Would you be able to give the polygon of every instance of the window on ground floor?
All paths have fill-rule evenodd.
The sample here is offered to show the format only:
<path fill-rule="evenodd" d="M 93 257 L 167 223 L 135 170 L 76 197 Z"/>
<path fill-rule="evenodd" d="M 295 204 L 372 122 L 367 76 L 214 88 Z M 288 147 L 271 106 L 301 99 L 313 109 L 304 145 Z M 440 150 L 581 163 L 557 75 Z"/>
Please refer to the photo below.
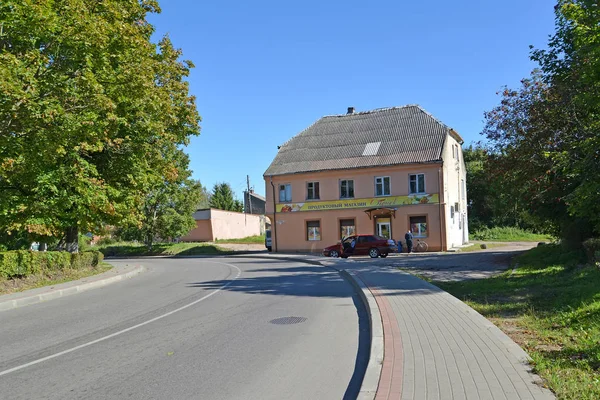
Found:
<path fill-rule="evenodd" d="M 341 219 L 340 222 L 340 237 L 343 238 L 351 236 L 356 234 L 356 230 L 355 221 L 354 219 Z"/>
<path fill-rule="evenodd" d="M 307 240 L 310 241 L 320 241 L 321 239 L 320 226 L 320 221 L 308 221 L 306 222 L 307 226 Z"/>
<path fill-rule="evenodd" d="M 428 236 L 427 224 L 427 220 L 426 216 L 410 216 L 410 227 L 414 237 L 419 238 L 423 238 Z"/>

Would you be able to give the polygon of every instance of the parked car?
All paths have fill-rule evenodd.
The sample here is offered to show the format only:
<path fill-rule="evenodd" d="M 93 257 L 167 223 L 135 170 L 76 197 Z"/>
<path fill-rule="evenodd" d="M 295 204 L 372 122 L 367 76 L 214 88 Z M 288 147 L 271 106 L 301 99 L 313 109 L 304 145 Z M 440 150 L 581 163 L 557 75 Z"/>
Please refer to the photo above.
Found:
<path fill-rule="evenodd" d="M 351 255 L 368 255 L 372 258 L 380 257 L 385 258 L 389 254 L 397 251 L 397 245 L 394 240 L 375 235 L 354 235 L 343 239 L 343 240 L 336 244 L 325 248 L 322 253 L 324 256 L 331 257 L 341 257 L 345 258 Z M 345 246 L 349 246 L 352 240 L 356 240 L 355 246 L 353 252 L 344 251 Z"/>
<path fill-rule="evenodd" d="M 270 253 L 272 250 L 272 245 L 271 230 L 266 230 L 265 233 L 265 246 Z"/>

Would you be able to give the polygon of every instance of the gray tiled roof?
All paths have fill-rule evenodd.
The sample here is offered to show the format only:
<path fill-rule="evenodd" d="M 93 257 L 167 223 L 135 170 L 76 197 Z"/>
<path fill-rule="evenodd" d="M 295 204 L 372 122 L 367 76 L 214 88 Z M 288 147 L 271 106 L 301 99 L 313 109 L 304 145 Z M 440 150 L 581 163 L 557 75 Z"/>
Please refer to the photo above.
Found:
<path fill-rule="evenodd" d="M 443 124 L 417 105 L 388 108 L 350 114 L 323 117 L 284 144 L 267 170 L 264 175 L 279 175 L 315 171 L 356 168 L 413 163 L 423 163 L 441 161 L 444 142 L 451 128 Z M 376 153 L 372 155 L 374 148 Z"/>

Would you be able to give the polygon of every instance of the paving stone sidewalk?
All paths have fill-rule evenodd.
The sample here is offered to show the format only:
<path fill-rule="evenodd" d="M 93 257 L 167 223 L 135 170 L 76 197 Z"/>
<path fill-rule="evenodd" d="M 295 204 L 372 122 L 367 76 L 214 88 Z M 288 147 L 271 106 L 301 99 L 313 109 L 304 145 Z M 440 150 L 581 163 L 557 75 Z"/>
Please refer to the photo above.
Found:
<path fill-rule="evenodd" d="M 540 386 L 541 379 L 530 372 L 528 355 L 496 326 L 461 301 L 429 283 L 393 267 L 378 265 L 374 267 L 359 263 L 348 263 L 342 266 L 338 263 L 336 267 L 353 271 L 367 284 L 376 298 L 382 315 L 385 340 L 385 352 L 377 399 L 547 399 L 554 399 L 552 392 Z"/>

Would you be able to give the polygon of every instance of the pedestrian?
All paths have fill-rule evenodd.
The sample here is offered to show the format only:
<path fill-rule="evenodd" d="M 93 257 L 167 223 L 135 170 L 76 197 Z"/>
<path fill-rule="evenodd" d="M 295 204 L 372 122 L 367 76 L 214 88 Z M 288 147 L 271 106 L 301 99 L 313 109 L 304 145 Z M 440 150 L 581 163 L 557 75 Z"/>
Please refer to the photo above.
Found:
<path fill-rule="evenodd" d="M 348 246 L 345 249 L 345 253 L 348 255 L 350 255 L 354 253 L 354 251 L 356 243 L 356 238 L 353 237 L 350 242 Z"/>
<path fill-rule="evenodd" d="M 411 230 L 409 229 L 405 235 L 405 239 L 407 248 L 407 252 L 410 253 L 412 252 L 413 240 L 413 236 Z"/>

